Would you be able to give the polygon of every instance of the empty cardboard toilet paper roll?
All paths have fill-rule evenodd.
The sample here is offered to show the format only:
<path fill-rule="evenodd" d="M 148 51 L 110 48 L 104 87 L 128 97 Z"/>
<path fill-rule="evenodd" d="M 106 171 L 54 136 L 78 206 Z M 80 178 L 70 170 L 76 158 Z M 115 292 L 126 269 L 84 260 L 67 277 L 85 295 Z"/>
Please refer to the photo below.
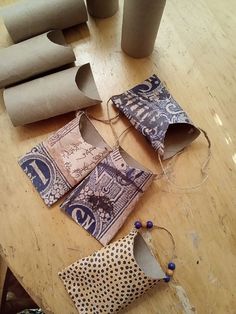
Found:
<path fill-rule="evenodd" d="M 66 45 L 65 39 L 61 30 L 53 30 L 22 42 L 0 50 L 0 88 L 16 83 L 33 76 L 64 65 L 72 62 L 75 60 L 75 56 L 71 47 Z"/>
<path fill-rule="evenodd" d="M 89 63 L 78 67 L 74 67 L 58 72 L 18 85 L 5 89 L 3 93 L 6 108 L 9 115 L 14 126 L 22 125 L 45 119 L 72 111 L 91 106 L 101 102 Z"/>
<path fill-rule="evenodd" d="M 87 21 L 88 17 L 84 0 L 34 0 L 26 0 L 15 4 L 7 6 L 1 10 L 0 14 L 3 18 L 4 22 L 9 33 L 15 43 L 45 32 L 54 29 L 64 29 Z"/>
<path fill-rule="evenodd" d="M 132 230 L 127 236 L 103 248 L 89 256 L 81 259 L 72 264 L 58 274 L 73 301 L 78 311 L 85 314 L 90 313 L 109 314 L 118 312 L 140 297 L 151 288 L 158 284 L 158 282 L 166 277 L 158 261 L 146 243 L 141 233 L 136 230 Z"/>
<path fill-rule="evenodd" d="M 119 6 L 119 4 L 118 0 L 87 0 L 87 4 L 88 10 L 90 15 L 97 18 L 105 18 L 113 16 L 118 10 Z"/>
<path fill-rule="evenodd" d="M 151 54 L 153 50 L 155 41 L 165 5 L 166 0 L 125 0 L 124 3 L 123 17 L 122 34 L 121 46 L 123 50 L 130 56 L 138 58 L 145 57 Z"/>

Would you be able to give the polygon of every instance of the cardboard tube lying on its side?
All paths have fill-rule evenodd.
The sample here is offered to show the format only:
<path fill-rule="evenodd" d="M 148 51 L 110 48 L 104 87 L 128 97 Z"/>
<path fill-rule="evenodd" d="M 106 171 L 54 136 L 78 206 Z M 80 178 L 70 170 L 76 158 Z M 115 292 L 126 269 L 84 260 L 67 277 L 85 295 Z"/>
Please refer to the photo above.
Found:
<path fill-rule="evenodd" d="M 138 58 L 147 57 L 152 53 L 159 26 L 162 16 L 166 1 L 167 0 L 125 0 L 124 4 L 122 34 L 121 46 L 124 52 L 133 57 Z"/>
<path fill-rule="evenodd" d="M 72 48 L 66 44 L 63 34 L 60 30 L 53 30 L 22 42 L 0 50 L 0 88 L 2 88 L 47 71 L 71 63 L 76 59 Z"/>
<path fill-rule="evenodd" d="M 4 7 L 1 11 L 0 14 L 2 16 L 7 29 L 14 43 L 16 43 L 34 36 L 43 33 L 52 29 L 63 29 L 82 23 L 86 22 L 88 18 L 85 4 L 83 0 L 24 0 L 26 1 Z"/>
<path fill-rule="evenodd" d="M 78 67 L 74 67 L 40 78 L 9 88 L 4 90 L 3 97 L 7 111 L 14 126 L 22 125 L 45 119 L 62 114 L 94 105 L 101 102 L 89 63 Z"/>
<path fill-rule="evenodd" d="M 119 4 L 118 0 L 87 0 L 87 6 L 89 14 L 94 17 L 99 18 L 107 18 L 112 16 L 118 11 L 119 5 Z"/>

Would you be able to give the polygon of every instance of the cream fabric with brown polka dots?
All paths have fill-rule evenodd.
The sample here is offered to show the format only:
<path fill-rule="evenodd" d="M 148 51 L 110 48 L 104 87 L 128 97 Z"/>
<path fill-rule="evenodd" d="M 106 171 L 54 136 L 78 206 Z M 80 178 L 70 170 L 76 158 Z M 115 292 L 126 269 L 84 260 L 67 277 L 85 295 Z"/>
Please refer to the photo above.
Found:
<path fill-rule="evenodd" d="M 146 291 L 154 286 L 159 280 L 164 278 L 165 275 L 160 266 L 147 246 L 140 233 L 136 230 L 132 230 L 127 236 L 107 246 L 87 257 L 83 258 L 69 266 L 59 274 L 68 292 L 80 314 L 89 314 L 116 313 L 131 303 L 142 295 Z"/>

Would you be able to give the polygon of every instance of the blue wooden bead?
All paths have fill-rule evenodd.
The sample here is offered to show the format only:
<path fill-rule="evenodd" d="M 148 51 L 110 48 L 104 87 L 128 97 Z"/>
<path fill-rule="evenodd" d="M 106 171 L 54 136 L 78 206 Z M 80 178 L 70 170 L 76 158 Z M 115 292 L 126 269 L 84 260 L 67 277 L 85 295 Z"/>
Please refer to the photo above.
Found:
<path fill-rule="evenodd" d="M 134 225 L 136 229 L 140 229 L 142 227 L 142 223 L 140 221 L 136 221 L 134 224 Z"/>
<path fill-rule="evenodd" d="M 171 278 L 169 277 L 171 276 L 167 276 L 163 279 L 167 284 L 169 282 Z"/>
<path fill-rule="evenodd" d="M 146 226 L 148 229 L 154 228 L 153 227 L 153 222 L 151 221 L 147 221 Z"/>
<path fill-rule="evenodd" d="M 168 269 L 173 270 L 175 270 L 176 266 L 175 263 L 171 262 L 169 263 L 168 264 Z"/>

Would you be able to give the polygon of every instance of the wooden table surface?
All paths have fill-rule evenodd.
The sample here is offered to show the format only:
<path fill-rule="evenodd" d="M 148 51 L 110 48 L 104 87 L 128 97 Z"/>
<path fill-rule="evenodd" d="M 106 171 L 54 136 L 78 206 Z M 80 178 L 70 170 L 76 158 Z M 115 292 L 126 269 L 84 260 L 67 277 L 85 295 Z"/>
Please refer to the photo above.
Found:
<path fill-rule="evenodd" d="M 124 313 L 157 314 L 188 313 L 236 313 L 236 298 L 235 294 L 236 276 L 236 173 L 236 128 L 235 123 L 236 107 L 236 55 L 235 42 L 236 20 L 235 14 L 236 4 L 234 0 L 223 1 L 217 0 L 168 0 L 153 54 L 148 58 L 134 59 L 124 54 L 120 47 L 120 38 L 122 18 L 122 2 L 119 11 L 113 18 L 99 20 L 89 19 L 87 25 L 77 26 L 65 32 L 67 40 L 73 47 L 77 57 L 76 64 L 91 63 L 103 104 L 88 110 L 98 117 L 106 117 L 105 102 L 112 95 L 117 94 L 135 85 L 154 73 L 163 80 L 172 94 L 189 114 L 194 123 L 207 131 L 212 143 L 212 157 L 209 170 L 209 179 L 201 188 L 191 191 L 182 191 L 174 188 L 163 178 L 153 183 L 115 238 L 116 240 L 127 233 L 136 219 L 152 220 L 170 229 L 176 241 L 177 268 L 173 281 L 169 284 L 161 284 L 124 311 Z M 45 206 L 30 182 L 17 164 L 17 159 L 32 147 L 72 119 L 73 113 L 22 127 L 13 127 L 5 109 L 1 92 L 0 107 L 0 191 L 1 195 L 0 216 L 0 253 L 21 283 L 34 299 L 47 313 L 68 314 L 77 312 L 57 275 L 58 271 L 78 259 L 88 255 L 102 246 L 64 214 L 59 207 L 60 202 L 50 209 Z M 201 137 L 181 154 L 173 166 L 172 178 L 179 184 L 184 185 L 197 184 L 200 179 L 200 167 L 207 153 L 205 139 Z M 160 171 L 156 154 L 137 131 L 131 131 L 122 139 L 122 146 L 135 158 L 154 171 Z M 5 47 L 12 43 L 2 22 L 0 26 L 0 46 Z M 96 121 L 96 126 L 110 143 L 114 142 L 109 127 Z M 159 246 L 159 255 L 171 248 L 168 237 L 162 236 Z M 123 119 L 117 123 L 116 128 L 119 133 L 129 124 Z M 1 0 L 1 6 L 14 1 Z"/>

